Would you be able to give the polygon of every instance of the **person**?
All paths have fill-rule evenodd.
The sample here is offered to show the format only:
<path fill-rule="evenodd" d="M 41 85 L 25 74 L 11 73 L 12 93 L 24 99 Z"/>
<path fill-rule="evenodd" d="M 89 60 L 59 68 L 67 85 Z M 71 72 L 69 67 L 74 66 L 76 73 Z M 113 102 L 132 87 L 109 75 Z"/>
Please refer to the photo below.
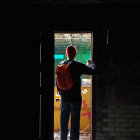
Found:
<path fill-rule="evenodd" d="M 93 75 L 96 67 L 93 61 L 91 60 L 87 60 L 88 67 L 86 64 L 76 61 L 77 50 L 75 46 L 69 46 L 66 48 L 66 52 L 67 60 L 65 60 L 59 63 L 59 65 L 63 63 L 67 64 L 67 63 L 71 62 L 71 73 L 74 84 L 72 88 L 68 90 L 66 90 L 60 89 L 57 83 L 57 79 L 56 82 L 57 91 L 59 92 L 59 93 L 61 97 L 60 110 L 61 110 L 60 115 L 60 139 L 63 140 L 67 140 L 68 130 L 68 124 L 70 116 L 71 113 L 71 123 L 70 136 L 70 140 L 79 140 L 80 122 L 80 116 L 82 100 L 81 91 L 81 80 L 80 76 L 83 74 L 89 75 Z"/>

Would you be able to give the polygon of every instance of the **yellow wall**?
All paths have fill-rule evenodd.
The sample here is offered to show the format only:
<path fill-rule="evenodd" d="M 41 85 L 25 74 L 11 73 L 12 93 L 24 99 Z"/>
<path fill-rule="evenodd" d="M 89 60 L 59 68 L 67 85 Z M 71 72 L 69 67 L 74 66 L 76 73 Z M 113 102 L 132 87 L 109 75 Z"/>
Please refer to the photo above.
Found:
<path fill-rule="evenodd" d="M 85 86 L 87 87 L 83 87 L 81 88 L 82 98 L 82 106 L 81 113 L 80 128 L 82 130 L 87 129 L 85 130 L 90 130 L 91 116 L 91 87 L 89 87 Z M 60 130 L 60 101 L 56 102 L 56 98 L 60 98 L 59 94 L 58 96 L 57 93 L 56 87 L 54 87 L 54 130 Z M 70 124 L 69 122 L 69 126 L 70 128 Z"/>

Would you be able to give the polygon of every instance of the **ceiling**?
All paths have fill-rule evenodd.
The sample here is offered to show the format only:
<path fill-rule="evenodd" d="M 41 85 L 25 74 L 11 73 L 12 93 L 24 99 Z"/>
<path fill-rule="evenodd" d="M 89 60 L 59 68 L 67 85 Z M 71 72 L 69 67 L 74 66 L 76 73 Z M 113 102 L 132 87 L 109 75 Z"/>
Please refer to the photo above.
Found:
<path fill-rule="evenodd" d="M 138 3 L 139 3 L 139 0 L 40 0 L 39 3 L 53 3 L 51 4 L 56 3 L 62 3 L 60 4 L 65 3 L 114 3 L 112 2 L 119 3 L 135 3 L 133 2 Z"/>
<path fill-rule="evenodd" d="M 66 44 L 71 45 L 87 43 L 90 41 L 91 41 L 91 33 L 55 33 L 54 37 L 55 35 L 55 45 L 60 46 L 58 45 Z"/>

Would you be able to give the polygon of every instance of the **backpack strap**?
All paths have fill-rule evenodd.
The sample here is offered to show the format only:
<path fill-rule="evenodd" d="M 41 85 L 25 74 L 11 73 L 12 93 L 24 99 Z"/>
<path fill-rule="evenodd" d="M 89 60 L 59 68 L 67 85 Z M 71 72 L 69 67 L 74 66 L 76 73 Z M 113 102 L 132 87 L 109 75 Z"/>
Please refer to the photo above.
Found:
<path fill-rule="evenodd" d="M 64 63 L 71 65 L 73 62 L 72 60 L 68 61 L 66 60 Z"/>

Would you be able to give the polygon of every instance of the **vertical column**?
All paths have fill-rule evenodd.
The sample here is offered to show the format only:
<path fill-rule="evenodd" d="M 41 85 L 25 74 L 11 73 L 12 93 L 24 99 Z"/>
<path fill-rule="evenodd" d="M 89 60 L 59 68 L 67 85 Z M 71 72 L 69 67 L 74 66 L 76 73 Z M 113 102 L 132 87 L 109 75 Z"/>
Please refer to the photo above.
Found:
<path fill-rule="evenodd" d="M 42 130 L 41 134 L 42 140 L 53 140 L 53 136 L 54 120 L 54 75 L 53 77 L 54 71 L 54 37 L 53 32 L 51 29 L 47 29 L 47 30 L 42 32 L 42 62 L 41 66 L 42 72 L 41 77 L 42 81 L 42 85 L 41 89 L 42 93 L 41 92 L 42 96 L 41 103 L 42 108 L 41 121 L 42 119 L 41 130 Z"/>

